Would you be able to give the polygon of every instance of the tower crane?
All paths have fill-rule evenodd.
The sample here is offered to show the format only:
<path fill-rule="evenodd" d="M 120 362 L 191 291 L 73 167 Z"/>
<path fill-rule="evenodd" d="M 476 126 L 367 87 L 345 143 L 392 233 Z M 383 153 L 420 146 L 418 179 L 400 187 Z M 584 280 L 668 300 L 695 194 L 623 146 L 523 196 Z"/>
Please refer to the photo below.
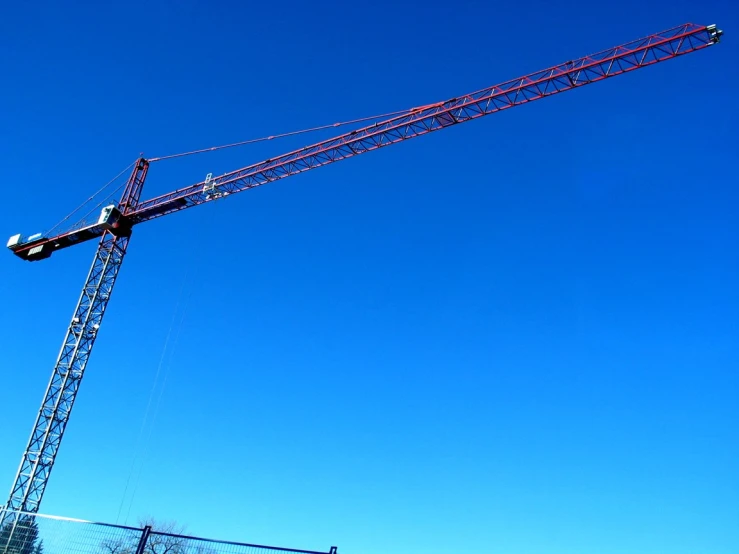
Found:
<path fill-rule="evenodd" d="M 719 42 L 722 32 L 714 25 L 699 25 L 688 23 L 598 53 L 573 60 L 506 82 L 444 101 L 411 109 L 384 120 L 285 154 L 190 185 L 160 196 L 142 201 L 141 196 L 151 161 L 141 157 L 136 161 L 119 203 L 103 208 L 96 222 L 52 235 L 12 236 L 6 246 L 22 260 L 35 261 L 47 258 L 57 251 L 99 237 L 98 247 L 67 331 L 11 490 L 0 525 L 7 523 L 20 512 L 38 512 L 95 341 L 131 238 L 132 228 L 136 225 L 262 185 L 533 101 L 571 90 L 702 49 Z"/>

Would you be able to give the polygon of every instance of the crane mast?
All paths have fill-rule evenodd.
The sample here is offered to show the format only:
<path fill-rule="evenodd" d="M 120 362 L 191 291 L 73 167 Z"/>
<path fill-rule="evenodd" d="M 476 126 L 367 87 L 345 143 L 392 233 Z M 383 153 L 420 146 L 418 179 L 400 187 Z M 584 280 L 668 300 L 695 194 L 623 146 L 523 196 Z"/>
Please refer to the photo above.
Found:
<path fill-rule="evenodd" d="M 28 445 L 23 455 L 6 508 L 14 512 L 1 519 L 0 524 L 7 524 L 12 517 L 13 528 L 18 522 L 18 512 L 37 512 L 66 428 L 91 352 L 129 243 L 131 234 L 131 228 L 121 227 L 104 233 L 100 241 L 57 359 L 30 437 Z M 139 158 L 127 183 L 119 205 L 124 209 L 135 209 L 138 204 L 149 165 L 148 161 Z"/>
<path fill-rule="evenodd" d="M 702 49 L 718 42 L 722 32 L 714 26 L 684 25 L 491 87 L 442 102 L 412 109 L 403 114 L 319 143 L 141 202 L 140 197 L 150 162 L 142 158 L 137 161 L 118 206 L 106 207 L 97 223 L 49 237 L 38 235 L 25 239 L 20 235 L 12 236 L 7 246 L 20 258 L 31 261 L 44 259 L 57 250 L 102 236 L 66 335 L 6 505 L 7 510 L 0 513 L 0 525 L 17 521 L 17 512 L 37 512 L 64 434 L 76 396 L 127 248 L 134 225 L 218 198 L 242 191 L 503 110 L 563 92 Z"/>

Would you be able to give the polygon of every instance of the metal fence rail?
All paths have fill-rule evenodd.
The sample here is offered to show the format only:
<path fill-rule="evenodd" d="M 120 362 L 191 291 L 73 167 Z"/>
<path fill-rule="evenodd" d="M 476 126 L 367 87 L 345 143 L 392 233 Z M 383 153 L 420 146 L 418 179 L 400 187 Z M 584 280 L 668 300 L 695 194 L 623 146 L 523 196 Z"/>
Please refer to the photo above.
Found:
<path fill-rule="evenodd" d="M 148 526 L 143 528 L 116 525 L 45 515 L 11 511 L 0 508 L 0 554 L 284 554 L 338 554 L 335 546 L 324 552 L 224 541 L 160 532 Z"/>

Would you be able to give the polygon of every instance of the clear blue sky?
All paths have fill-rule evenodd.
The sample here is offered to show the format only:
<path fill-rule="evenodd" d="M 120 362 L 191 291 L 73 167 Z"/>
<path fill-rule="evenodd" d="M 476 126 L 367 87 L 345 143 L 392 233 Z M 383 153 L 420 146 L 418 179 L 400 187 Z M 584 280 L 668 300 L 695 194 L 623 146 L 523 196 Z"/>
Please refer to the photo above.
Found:
<path fill-rule="evenodd" d="M 733 0 L 623 0 L 618 3 L 501 2 L 236 3 L 183 0 L 171 2 L 7 4 L 0 20 L 3 181 L 0 234 L 34 233 L 57 222 L 140 153 L 156 156 L 401 109 L 445 99 L 688 21 L 717 24 L 727 32 L 721 46 L 390 148 L 138 227 L 43 503 L 42 512 L 112 522 L 148 515 L 180 521 L 198 535 L 320 549 L 336 543 L 345 554 L 496 552 L 510 554 L 735 553 L 739 544 L 739 377 L 737 105 L 739 10 Z M 34 265 L 0 255 L 0 407 L 0 493 L 9 488 L 95 247 L 89 243 Z M 149 197 L 304 145 L 304 138 L 153 165 L 144 195 Z M 144 444 L 136 445 L 152 386 L 160 404 L 144 428 Z"/>

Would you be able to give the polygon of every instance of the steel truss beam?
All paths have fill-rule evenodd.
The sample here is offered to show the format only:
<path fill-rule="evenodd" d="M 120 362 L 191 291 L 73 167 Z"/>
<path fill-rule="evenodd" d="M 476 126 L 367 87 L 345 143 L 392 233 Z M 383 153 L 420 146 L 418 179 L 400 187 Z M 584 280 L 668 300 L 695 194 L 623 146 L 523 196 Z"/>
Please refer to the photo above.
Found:
<path fill-rule="evenodd" d="M 458 124 L 616 76 L 705 48 L 718 42 L 722 33 L 714 26 L 684 25 L 582 58 L 571 61 L 460 97 L 410 110 L 404 114 L 298 150 L 175 191 L 140 203 L 136 208 L 126 207 L 126 224 L 130 226 L 265 184 Z M 42 237 L 28 243 L 11 247 L 15 254 L 26 260 L 43 259 L 55 251 L 101 236 L 107 229 L 102 225 L 89 225 L 82 228 L 74 228 L 51 237 Z"/>
<path fill-rule="evenodd" d="M 412 110 L 407 114 L 384 121 L 248 167 L 224 174 L 208 182 L 202 182 L 141 203 L 131 215 L 132 225 L 167 214 L 204 203 L 212 199 L 246 190 L 451 126 L 543 98 L 580 87 L 705 48 L 717 42 L 721 33 L 713 26 L 686 24 L 669 30 L 497 85 L 458 98 Z"/>

